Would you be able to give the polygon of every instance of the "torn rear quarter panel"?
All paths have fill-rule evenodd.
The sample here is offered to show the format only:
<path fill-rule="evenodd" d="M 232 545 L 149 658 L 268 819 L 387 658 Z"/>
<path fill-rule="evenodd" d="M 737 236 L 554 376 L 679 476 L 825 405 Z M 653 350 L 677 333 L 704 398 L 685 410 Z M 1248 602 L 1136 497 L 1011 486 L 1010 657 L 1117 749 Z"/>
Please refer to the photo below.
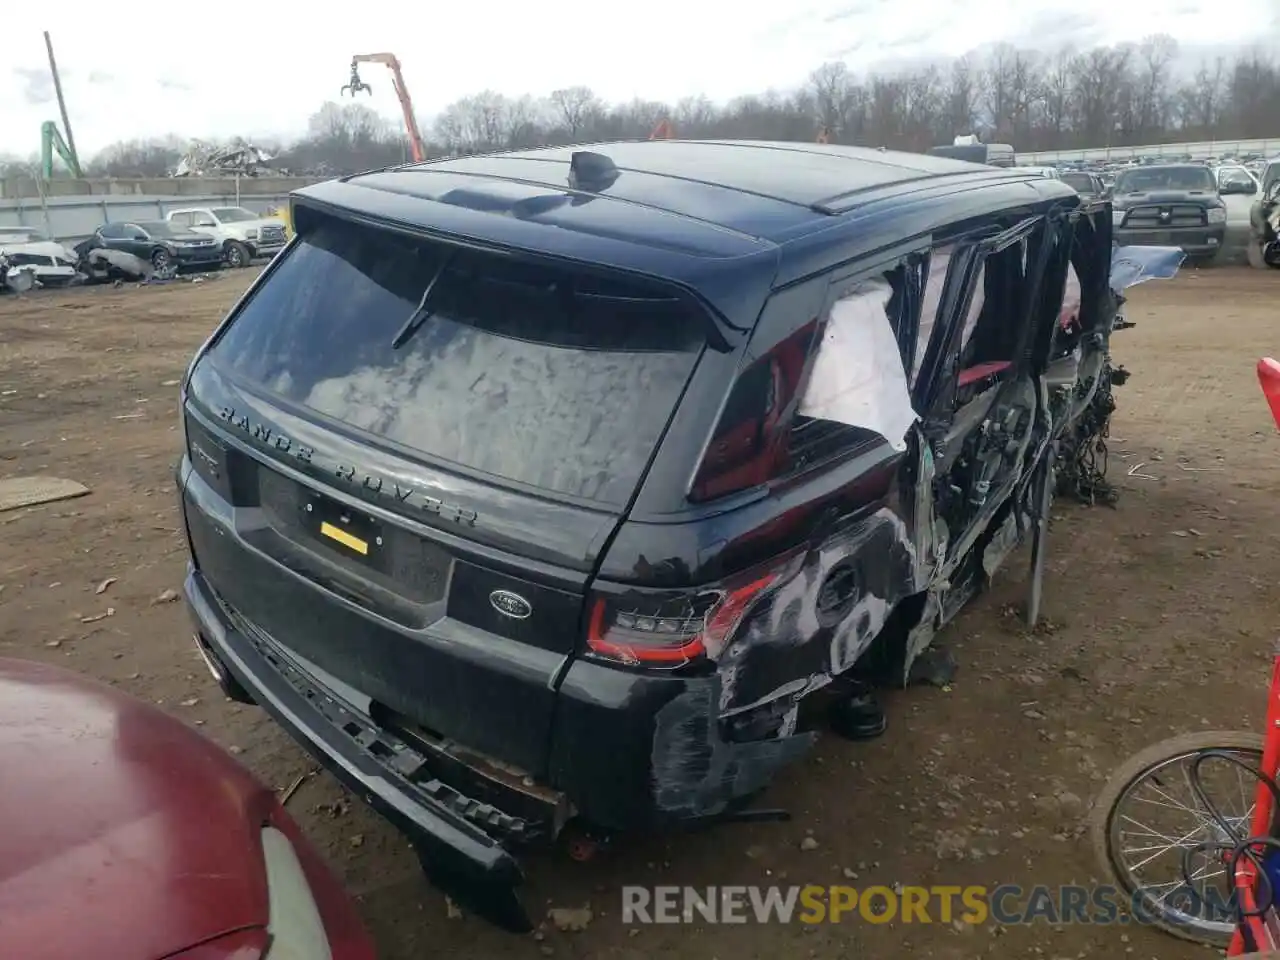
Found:
<path fill-rule="evenodd" d="M 721 699 L 719 675 L 714 675 L 691 682 L 683 692 L 657 713 L 651 761 L 655 805 L 660 812 L 674 818 L 701 818 L 721 814 L 734 800 L 749 796 L 766 787 L 779 768 L 801 757 L 817 739 L 814 733 L 796 734 L 781 728 L 771 736 L 751 742 L 734 742 L 722 736 L 718 705 Z"/>
<path fill-rule="evenodd" d="M 1071 220 L 1048 217 L 996 253 L 1003 261 L 957 257 L 954 245 L 939 252 L 932 270 L 960 263 L 972 294 L 948 287 L 950 314 L 921 325 L 956 354 L 921 372 L 954 379 L 952 385 L 916 393 L 942 399 L 943 419 L 922 422 L 912 405 L 910 376 L 889 307 L 892 286 L 880 278 L 859 281 L 831 306 L 820 329 L 823 337 L 797 405 L 799 415 L 871 431 L 899 455 L 891 488 L 860 504 L 836 498 L 841 506 L 755 601 L 722 649 L 708 649 L 715 673 L 692 683 L 659 711 L 653 743 L 652 770 L 657 808 L 673 816 L 711 816 L 766 785 L 776 770 L 808 749 L 814 737 L 796 731 L 800 702 L 852 668 L 905 600 L 919 596 L 918 618 L 904 625 L 901 682 L 941 628 L 987 583 L 1033 528 L 1032 481 L 1051 442 L 1081 409 L 1062 400 L 1082 391 L 1083 377 L 1100 377 L 1114 310 L 1109 210 L 1102 208 Z M 1137 255 L 1141 275 L 1167 273 L 1168 256 Z M 927 353 L 918 342 L 909 352 L 913 365 Z M 991 270 L 1018 271 L 1018 286 Z M 928 306 L 943 300 L 938 283 Z M 1006 363 L 985 356 L 1008 351 Z M 1055 349 L 1064 362 L 1051 365 Z"/>
<path fill-rule="evenodd" d="M 788 566 L 786 575 L 768 596 L 757 602 L 731 642 L 719 655 L 714 676 L 698 679 L 659 711 L 653 746 L 652 765 L 655 801 L 662 813 L 675 816 L 707 816 L 722 811 L 729 802 L 763 788 L 777 769 L 806 751 L 815 739 L 812 733 L 795 733 L 800 700 L 848 670 L 879 633 L 898 602 L 915 592 L 915 552 L 902 519 L 887 506 L 852 523 Z"/>

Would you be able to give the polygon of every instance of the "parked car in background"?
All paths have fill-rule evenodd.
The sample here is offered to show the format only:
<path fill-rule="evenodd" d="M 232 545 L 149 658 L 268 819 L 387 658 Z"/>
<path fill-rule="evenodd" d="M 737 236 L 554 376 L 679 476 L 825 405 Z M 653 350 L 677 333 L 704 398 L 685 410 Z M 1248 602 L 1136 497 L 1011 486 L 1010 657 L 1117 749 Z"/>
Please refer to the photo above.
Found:
<path fill-rule="evenodd" d="M 224 259 L 233 268 L 246 267 L 256 258 L 273 256 L 283 248 L 287 241 L 286 225 L 280 218 L 266 217 L 242 207 L 199 207 L 175 209 L 166 214 L 169 223 L 211 238 L 217 243 Z"/>
<path fill-rule="evenodd" d="M 1014 167 L 1016 160 L 1014 148 L 1009 144 L 971 142 L 972 138 L 960 137 L 954 144 L 937 146 L 929 149 L 930 155 L 980 164 L 1002 167 Z"/>
<path fill-rule="evenodd" d="M 1258 173 L 1259 191 L 1249 210 L 1250 231 L 1249 248 L 1249 260 L 1255 265 L 1276 266 L 1280 258 L 1280 243 L 1275 236 L 1280 229 L 1280 157 L 1274 157 L 1259 164 Z"/>
<path fill-rule="evenodd" d="M 1117 242 L 1121 245 L 1176 246 L 1184 250 L 1190 258 L 1203 262 L 1213 259 L 1221 249 L 1226 230 L 1227 208 L 1219 192 L 1218 182 L 1212 170 L 1201 164 L 1152 164 L 1127 169 L 1118 174 L 1112 190 L 1113 220 Z"/>
<path fill-rule="evenodd" d="M 1228 229 L 1244 227 L 1249 222 L 1250 209 L 1259 193 L 1259 182 L 1257 176 L 1244 165 L 1236 162 L 1229 162 L 1213 167 L 1215 177 L 1218 183 L 1219 193 L 1227 209 L 1227 217 Z"/>
<path fill-rule="evenodd" d="M 98 247 L 125 252 L 151 264 L 159 272 L 169 268 L 198 267 L 209 268 L 219 266 L 223 260 L 220 248 L 211 238 L 160 220 L 113 222 L 104 224 L 96 230 L 88 245 L 89 248 Z"/>
<path fill-rule="evenodd" d="M 1258 192 L 1259 182 L 1255 174 L 1243 165 L 1230 164 L 1217 166 L 1213 171 L 1218 182 L 1218 187 L 1220 195 L 1231 195 L 1252 196 Z"/>
<path fill-rule="evenodd" d="M 1250 212 L 1250 234 L 1248 244 L 1248 258 L 1251 266 L 1280 268 L 1280 177 L 1271 180 Z"/>
<path fill-rule="evenodd" d="M 64 285 L 74 280 L 77 274 L 75 252 L 63 244 L 53 240 L 41 230 L 27 226 L 0 226 L 0 255 L 3 255 L 7 271 L 27 271 L 40 284 L 45 286 Z"/>
<path fill-rule="evenodd" d="M 1060 179 L 1069 186 L 1076 190 L 1081 196 L 1090 199 L 1103 196 L 1106 192 L 1106 188 L 1099 174 L 1085 171 L 1073 170 L 1060 173 Z"/>
<path fill-rule="evenodd" d="M 65 669 L 20 660 L 0 659 L 0 920 L 0 957 L 50 960 L 101 957 L 117 960 L 374 960 L 373 946 L 350 900 L 274 794 L 212 742 L 155 707 Z"/>
<path fill-rule="evenodd" d="M 767 783 L 815 742 L 799 711 L 825 688 L 832 728 L 849 737 L 879 733 L 854 676 L 876 642 L 891 683 L 902 684 L 933 639 L 1047 515 L 1054 441 L 1077 423 L 1106 424 L 1111 383 L 1107 346 L 1116 315 L 1110 214 L 1058 180 L 931 156 L 827 145 L 650 141 L 442 160 L 317 184 L 293 194 L 294 237 L 195 356 L 182 388 L 184 454 L 176 477 L 191 557 L 184 588 L 199 649 L 228 696 L 261 705 L 326 766 L 408 835 L 429 874 L 471 910 L 520 930 L 531 922 L 516 895 L 519 847 L 552 843 L 576 826 L 591 834 L 734 819 Z"/>

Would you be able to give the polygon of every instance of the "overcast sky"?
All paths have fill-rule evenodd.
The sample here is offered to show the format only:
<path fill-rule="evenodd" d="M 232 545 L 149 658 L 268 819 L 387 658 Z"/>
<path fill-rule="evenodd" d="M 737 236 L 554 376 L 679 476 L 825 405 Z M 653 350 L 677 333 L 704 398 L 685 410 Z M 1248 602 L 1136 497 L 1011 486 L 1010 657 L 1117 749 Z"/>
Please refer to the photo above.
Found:
<path fill-rule="evenodd" d="M 1280 0 L 1227 4 L 1205 0 L 1074 0 L 1069 4 L 1044 0 L 802 0 L 794 5 L 723 0 L 645 0 L 641 3 L 558 0 L 434 4 L 383 0 L 362 5 L 175 7 L 164 16 L 58 16 L 52 34 L 78 148 L 86 157 L 115 140 L 157 136 L 293 136 L 305 130 L 307 118 L 346 82 L 351 54 L 389 50 L 401 58 L 418 114 L 426 119 L 457 98 L 488 87 L 509 95 L 544 94 L 557 87 L 584 83 L 610 101 L 641 97 L 671 101 L 696 92 L 724 101 L 738 94 L 797 86 L 823 60 L 844 60 L 857 72 L 890 61 L 951 57 L 1002 40 L 1042 49 L 1139 40 L 1152 32 L 1167 32 L 1183 43 L 1213 45 L 1280 40 L 1280 15 L 1268 33 L 1266 10 L 1280 10 Z M 0 153 L 32 154 L 38 150 L 40 122 L 58 119 L 40 27 L 24 16 L 6 26 L 0 60 Z M 398 108 L 385 69 L 369 64 L 361 73 L 375 91 L 361 98 L 394 119 Z"/>

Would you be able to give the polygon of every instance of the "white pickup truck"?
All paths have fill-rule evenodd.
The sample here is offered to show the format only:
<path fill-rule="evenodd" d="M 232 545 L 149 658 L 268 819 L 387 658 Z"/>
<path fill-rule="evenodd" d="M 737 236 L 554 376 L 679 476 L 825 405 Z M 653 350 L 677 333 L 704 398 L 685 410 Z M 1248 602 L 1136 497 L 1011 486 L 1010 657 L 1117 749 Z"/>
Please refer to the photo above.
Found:
<path fill-rule="evenodd" d="M 285 246 L 287 239 L 285 224 L 278 218 L 262 216 L 242 207 L 189 207 L 169 211 L 166 218 L 171 223 L 214 238 L 221 244 L 226 263 L 232 267 L 246 267 L 256 258 L 273 256 Z"/>

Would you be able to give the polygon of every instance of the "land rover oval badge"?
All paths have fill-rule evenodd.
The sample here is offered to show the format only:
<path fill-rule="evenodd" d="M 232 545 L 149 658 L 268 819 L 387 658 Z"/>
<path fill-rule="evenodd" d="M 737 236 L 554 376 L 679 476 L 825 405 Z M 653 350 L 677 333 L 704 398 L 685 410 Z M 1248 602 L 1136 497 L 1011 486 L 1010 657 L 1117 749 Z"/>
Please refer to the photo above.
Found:
<path fill-rule="evenodd" d="M 500 589 L 492 592 L 489 596 L 490 603 L 496 611 L 507 617 L 520 620 L 528 618 L 532 612 L 531 604 L 523 597 L 513 592 Z"/>

